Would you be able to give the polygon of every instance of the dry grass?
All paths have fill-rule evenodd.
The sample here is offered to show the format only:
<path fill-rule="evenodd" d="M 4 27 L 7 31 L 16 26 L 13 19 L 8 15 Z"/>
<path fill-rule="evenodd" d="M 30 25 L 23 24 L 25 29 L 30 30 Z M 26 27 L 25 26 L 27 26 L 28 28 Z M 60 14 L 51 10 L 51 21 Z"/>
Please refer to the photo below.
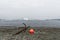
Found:
<path fill-rule="evenodd" d="M 60 28 L 46 28 L 42 27 L 44 28 L 38 27 L 31 27 L 27 30 L 25 31 L 27 32 L 23 32 L 17 35 L 13 36 L 11 35 L 17 32 L 21 29 L 23 28 L 16 29 L 18 28 L 12 29 L 0 29 L 0 40 L 60 40 Z M 34 35 L 30 35 L 28 32 L 28 30 L 31 28 L 35 29 L 35 34 Z"/>

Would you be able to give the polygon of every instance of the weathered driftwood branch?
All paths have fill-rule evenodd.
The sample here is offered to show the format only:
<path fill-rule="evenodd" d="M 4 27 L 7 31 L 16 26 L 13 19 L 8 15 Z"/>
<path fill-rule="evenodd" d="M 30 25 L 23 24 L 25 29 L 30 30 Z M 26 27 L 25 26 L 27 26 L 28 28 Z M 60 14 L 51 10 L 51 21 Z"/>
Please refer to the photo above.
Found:
<path fill-rule="evenodd" d="M 17 35 L 24 31 L 24 32 L 31 26 L 26 27 L 28 26 L 24 23 L 23 23 L 25 27 L 21 30 L 14 34 L 12 35 Z"/>

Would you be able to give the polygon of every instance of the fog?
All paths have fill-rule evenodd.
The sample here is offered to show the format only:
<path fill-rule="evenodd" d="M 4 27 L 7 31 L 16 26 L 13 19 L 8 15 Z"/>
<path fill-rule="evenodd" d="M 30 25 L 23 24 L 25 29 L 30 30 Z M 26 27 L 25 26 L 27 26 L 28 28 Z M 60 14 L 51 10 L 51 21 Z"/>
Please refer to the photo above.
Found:
<path fill-rule="evenodd" d="M 0 19 L 21 19 L 25 18 L 34 19 L 40 19 L 38 20 L 47 19 L 60 19 L 60 0 L 0 0 Z"/>

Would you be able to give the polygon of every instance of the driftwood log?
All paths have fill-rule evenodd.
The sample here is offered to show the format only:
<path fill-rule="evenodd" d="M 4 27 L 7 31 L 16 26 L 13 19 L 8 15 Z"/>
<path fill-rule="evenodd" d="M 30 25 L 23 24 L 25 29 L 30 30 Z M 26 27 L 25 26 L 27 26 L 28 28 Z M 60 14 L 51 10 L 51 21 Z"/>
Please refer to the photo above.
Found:
<path fill-rule="evenodd" d="M 31 26 L 26 27 L 28 26 L 24 23 L 23 23 L 25 27 L 21 30 L 14 34 L 13 33 L 13 37 L 15 35 L 21 34 L 19 33 L 24 32 Z"/>

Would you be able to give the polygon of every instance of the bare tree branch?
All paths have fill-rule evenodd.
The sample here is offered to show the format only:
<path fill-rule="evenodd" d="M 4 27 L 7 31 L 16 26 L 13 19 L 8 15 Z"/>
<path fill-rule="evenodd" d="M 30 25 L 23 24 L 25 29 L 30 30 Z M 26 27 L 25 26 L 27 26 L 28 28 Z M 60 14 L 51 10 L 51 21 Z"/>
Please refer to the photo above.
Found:
<path fill-rule="evenodd" d="M 18 32 L 12 35 L 17 35 L 24 31 L 24 32 L 31 26 L 26 27 L 28 26 L 24 23 L 22 24 L 24 24 L 24 28 Z"/>

